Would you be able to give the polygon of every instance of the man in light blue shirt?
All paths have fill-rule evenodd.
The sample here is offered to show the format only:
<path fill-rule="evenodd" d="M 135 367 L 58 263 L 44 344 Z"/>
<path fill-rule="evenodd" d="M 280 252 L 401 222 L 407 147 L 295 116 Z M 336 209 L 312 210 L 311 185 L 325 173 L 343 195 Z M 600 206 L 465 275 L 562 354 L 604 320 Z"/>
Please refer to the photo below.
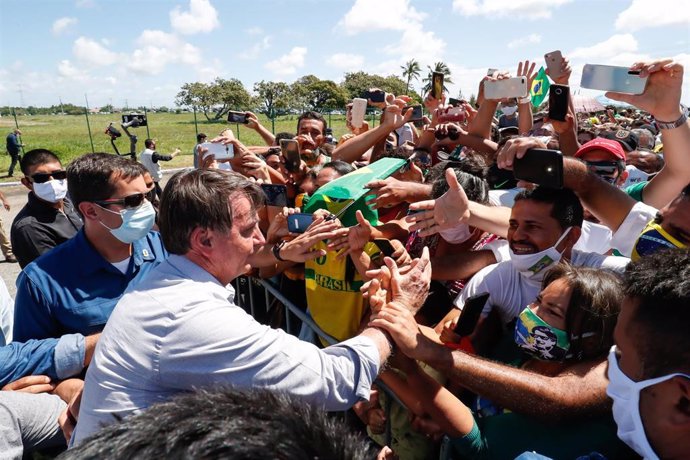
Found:
<path fill-rule="evenodd" d="M 332 238 L 341 232 L 334 222 L 318 218 L 306 233 L 291 241 L 268 248 L 258 227 L 257 209 L 264 204 L 260 187 L 237 174 L 213 170 L 192 170 L 178 173 L 169 180 L 160 208 L 160 227 L 164 245 L 172 255 L 119 301 L 103 332 L 87 375 L 77 424 L 72 441 L 78 444 L 103 426 L 144 409 L 177 393 L 219 384 L 231 384 L 240 388 L 261 387 L 286 392 L 322 406 L 327 410 L 344 410 L 361 399 L 368 399 L 371 384 L 390 353 L 390 342 L 381 330 L 369 327 L 353 338 L 322 350 L 283 332 L 260 324 L 234 303 L 234 291 L 229 283 L 250 268 L 272 264 L 279 260 L 302 261 L 324 255 L 324 251 L 310 249 L 317 241 Z M 404 277 L 393 271 L 402 288 L 394 293 L 393 300 L 414 311 L 420 308 L 428 290 L 431 270 L 427 252 Z"/>

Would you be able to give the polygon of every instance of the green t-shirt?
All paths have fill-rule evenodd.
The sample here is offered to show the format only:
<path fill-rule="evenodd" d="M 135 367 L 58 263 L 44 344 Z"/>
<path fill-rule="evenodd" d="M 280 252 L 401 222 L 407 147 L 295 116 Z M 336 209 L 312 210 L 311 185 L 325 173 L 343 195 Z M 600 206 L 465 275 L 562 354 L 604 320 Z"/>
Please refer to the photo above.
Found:
<path fill-rule="evenodd" d="M 643 202 L 643 191 L 649 181 L 642 181 L 629 186 L 624 190 L 628 195 L 634 199 L 639 202 Z"/>

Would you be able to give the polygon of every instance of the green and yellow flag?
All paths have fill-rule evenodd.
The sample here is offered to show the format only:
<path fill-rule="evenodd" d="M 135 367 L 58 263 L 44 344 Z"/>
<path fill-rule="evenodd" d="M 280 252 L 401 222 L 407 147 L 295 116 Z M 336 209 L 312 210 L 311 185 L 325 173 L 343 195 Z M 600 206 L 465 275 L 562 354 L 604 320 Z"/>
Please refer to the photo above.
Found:
<path fill-rule="evenodd" d="M 537 75 L 532 83 L 532 87 L 530 93 L 532 103 L 535 108 L 540 106 L 542 103 L 548 96 L 550 85 L 549 79 L 547 75 L 543 66 L 539 70 Z"/>
<path fill-rule="evenodd" d="M 355 214 L 356 210 L 362 211 L 364 217 L 373 225 L 378 225 L 378 213 L 366 204 L 366 197 L 372 194 L 364 186 L 371 181 L 387 178 L 405 164 L 405 160 L 393 158 L 383 158 L 365 167 L 358 169 L 319 188 L 304 206 L 303 212 L 312 213 L 318 209 L 326 209 L 333 214 L 337 214 L 354 200 L 356 202 L 346 210 L 340 220 L 346 226 L 357 225 Z"/>

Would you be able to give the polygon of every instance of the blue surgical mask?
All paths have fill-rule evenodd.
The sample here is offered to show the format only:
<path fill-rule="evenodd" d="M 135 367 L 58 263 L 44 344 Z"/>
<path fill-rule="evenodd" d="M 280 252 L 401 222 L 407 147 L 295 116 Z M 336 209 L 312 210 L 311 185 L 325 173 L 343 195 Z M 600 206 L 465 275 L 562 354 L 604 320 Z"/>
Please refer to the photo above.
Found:
<path fill-rule="evenodd" d="M 98 206 L 111 213 L 121 215 L 122 223 L 118 228 L 111 228 L 100 222 L 105 227 L 109 229 L 112 235 L 125 244 L 130 244 L 146 236 L 152 228 L 155 221 L 155 211 L 152 205 L 149 201 L 145 200 L 138 208 L 126 208 L 116 212 L 101 206 Z"/>

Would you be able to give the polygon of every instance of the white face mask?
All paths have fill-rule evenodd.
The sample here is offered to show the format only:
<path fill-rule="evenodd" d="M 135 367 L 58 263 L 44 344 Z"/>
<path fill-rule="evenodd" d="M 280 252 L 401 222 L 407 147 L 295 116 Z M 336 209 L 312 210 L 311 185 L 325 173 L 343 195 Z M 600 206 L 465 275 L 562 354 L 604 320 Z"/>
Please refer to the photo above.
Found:
<path fill-rule="evenodd" d="M 67 179 L 58 180 L 52 179 L 44 183 L 33 183 L 33 193 L 39 198 L 44 201 L 52 203 L 56 203 L 64 199 L 67 193 Z"/>
<path fill-rule="evenodd" d="M 516 106 L 504 106 L 506 107 L 502 107 L 501 110 L 503 113 L 504 114 L 508 116 L 512 116 L 518 109 L 518 107 Z"/>
<path fill-rule="evenodd" d="M 450 229 L 440 231 L 439 233 L 443 239 L 449 243 L 453 244 L 457 244 L 462 243 L 466 241 L 472 236 L 472 232 L 469 226 L 465 224 L 461 224 Z"/>
<path fill-rule="evenodd" d="M 510 259 L 513 266 L 521 275 L 529 280 L 540 282 L 542 281 L 547 268 L 560 261 L 562 253 L 555 249 L 567 235 L 572 227 L 568 227 L 553 246 L 546 249 L 540 252 L 532 254 L 515 254 L 510 248 Z"/>
<path fill-rule="evenodd" d="M 615 344 L 610 351 L 608 359 L 608 375 L 609 383 L 607 389 L 607 394 L 613 401 L 613 416 L 618 428 L 617 433 L 619 438 L 646 460 L 657 460 L 658 456 L 650 445 L 645 433 L 639 410 L 639 399 L 640 393 L 643 389 L 670 379 L 677 376 L 682 376 L 690 378 L 688 374 L 677 373 L 637 382 L 633 381 L 621 371 L 616 354 Z"/>

